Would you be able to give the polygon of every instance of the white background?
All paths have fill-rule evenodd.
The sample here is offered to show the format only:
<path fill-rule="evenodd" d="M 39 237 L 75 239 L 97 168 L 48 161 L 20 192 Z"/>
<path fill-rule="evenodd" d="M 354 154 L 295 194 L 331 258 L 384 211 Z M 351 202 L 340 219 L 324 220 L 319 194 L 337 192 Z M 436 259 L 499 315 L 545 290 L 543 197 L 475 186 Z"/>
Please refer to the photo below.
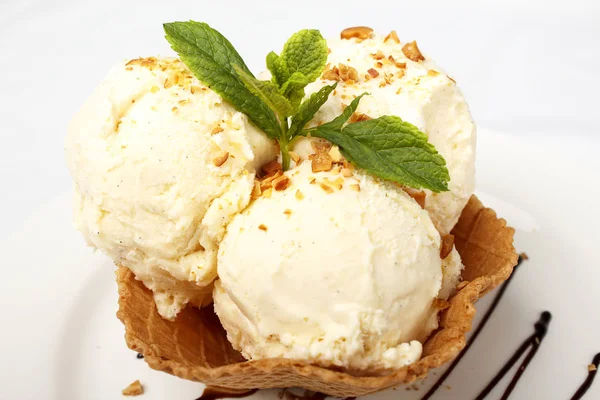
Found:
<path fill-rule="evenodd" d="M 63 160 L 63 141 L 68 121 L 113 64 L 124 58 L 172 53 L 163 37 L 161 22 L 191 19 L 206 21 L 229 37 L 255 72 L 264 68 L 264 56 L 271 50 L 279 50 L 288 35 L 301 28 L 318 28 L 328 37 L 350 25 L 368 25 L 383 33 L 395 28 L 402 40 L 417 40 L 421 49 L 440 63 L 460 83 L 480 128 L 478 163 L 479 189 L 526 211 L 525 216 L 505 214 L 510 208 L 498 207 L 517 228 L 533 217 L 540 229 L 533 233 L 526 227 L 517 231 L 516 246 L 533 256 L 527 267 L 520 271 L 503 304 L 450 382 L 456 389 L 440 393 L 439 399 L 459 399 L 460 385 L 467 383 L 466 400 L 497 370 L 508 354 L 531 330 L 531 324 L 546 307 L 554 312 L 553 326 L 539 354 L 516 391 L 515 399 L 566 400 L 583 379 L 592 354 L 600 350 L 596 287 L 600 279 L 597 252 L 600 235 L 600 223 L 597 212 L 600 135 L 600 1 L 429 1 L 419 6 L 400 0 L 261 2 L 202 0 L 186 1 L 12 1 L 0 0 L 0 218 L 0 311 L 0 400 L 29 399 L 121 398 L 118 391 L 135 378 L 150 383 L 146 399 L 192 399 L 199 387 L 149 370 L 123 345 L 121 324 L 113 317 L 117 299 L 109 260 L 84 247 L 82 238 L 69 227 L 68 194 L 72 184 Z M 589 400 L 600 398 L 600 382 L 596 383 Z M 373 399 L 396 398 L 396 392 L 387 392 Z M 186 396 L 173 396 L 179 390 Z"/>

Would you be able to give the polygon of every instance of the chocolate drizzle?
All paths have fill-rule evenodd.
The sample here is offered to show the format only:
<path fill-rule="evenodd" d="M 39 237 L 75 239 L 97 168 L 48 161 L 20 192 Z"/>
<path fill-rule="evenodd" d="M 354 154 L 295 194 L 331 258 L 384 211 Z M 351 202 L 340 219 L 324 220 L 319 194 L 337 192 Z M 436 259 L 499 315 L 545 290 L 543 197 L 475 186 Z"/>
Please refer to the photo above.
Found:
<path fill-rule="evenodd" d="M 253 394 L 258 391 L 258 389 L 246 390 L 239 390 L 223 388 L 211 386 L 207 386 L 204 390 L 201 396 L 195 400 L 215 400 L 227 398 L 242 398 L 247 397 Z"/>
<path fill-rule="evenodd" d="M 597 373 L 597 370 L 600 365 L 600 352 L 594 356 L 594 357 L 590 365 L 588 375 L 586 379 L 578 389 L 571 399 L 572 400 L 578 400 L 582 398 L 591 386 L 594 380 Z"/>

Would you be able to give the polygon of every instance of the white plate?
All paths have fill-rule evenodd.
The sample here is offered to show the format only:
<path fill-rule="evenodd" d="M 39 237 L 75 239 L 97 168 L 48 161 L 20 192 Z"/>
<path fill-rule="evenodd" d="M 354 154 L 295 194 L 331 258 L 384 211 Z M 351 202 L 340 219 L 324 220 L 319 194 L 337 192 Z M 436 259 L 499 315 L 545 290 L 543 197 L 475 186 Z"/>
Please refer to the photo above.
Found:
<path fill-rule="evenodd" d="M 593 155 L 600 141 L 592 139 L 567 140 L 522 138 L 480 130 L 478 148 L 478 188 L 482 199 L 517 228 L 516 247 L 531 257 L 519 269 L 503 300 L 481 335 L 444 385 L 432 399 L 473 399 L 522 341 L 533 332 L 533 324 L 543 310 L 550 310 L 553 315 L 549 333 L 510 399 L 569 399 L 585 378 L 592 356 L 600 351 L 600 320 L 596 306 L 600 280 L 597 252 L 600 222 L 597 213 L 599 159 Z M 0 281 L 0 297 L 3 313 L 2 323 L 0 399 L 122 399 L 121 390 L 136 378 L 147 388 L 143 400 L 161 399 L 192 400 L 201 395 L 204 386 L 151 370 L 124 344 L 122 324 L 116 319 L 117 297 L 112 264 L 107 258 L 85 247 L 83 241 L 70 225 L 70 197 L 67 193 L 51 202 L 0 246 L 7 272 Z M 373 395 L 374 399 L 418 399 L 442 371 L 437 371 L 415 392 L 402 388 Z M 586 400 L 600 399 L 600 380 L 588 393 Z M 276 391 L 264 391 L 254 396 L 275 399 Z M 486 309 L 493 293 L 477 305 L 479 310 Z M 489 398 L 499 398 L 507 380 Z"/>

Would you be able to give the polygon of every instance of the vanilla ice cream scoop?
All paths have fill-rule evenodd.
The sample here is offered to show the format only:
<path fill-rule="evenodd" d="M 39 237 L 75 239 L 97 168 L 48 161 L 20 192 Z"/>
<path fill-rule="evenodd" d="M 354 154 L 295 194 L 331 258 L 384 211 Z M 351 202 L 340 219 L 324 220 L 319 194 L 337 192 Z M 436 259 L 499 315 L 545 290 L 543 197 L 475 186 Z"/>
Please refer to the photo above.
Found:
<path fill-rule="evenodd" d="M 428 136 L 429 140 L 446 160 L 450 176 L 449 191 L 441 193 L 427 192 L 425 207 L 435 225 L 442 234 L 450 233 L 474 190 L 475 180 L 475 159 L 476 129 L 467 104 L 454 81 L 430 59 L 422 56 L 413 46 L 402 43 L 393 35 L 386 37 L 374 35 L 368 39 L 331 39 L 327 41 L 330 52 L 328 59 L 329 66 L 321 78 L 305 88 L 307 96 L 335 80 L 339 81 L 338 86 L 311 122 L 312 126 L 335 119 L 356 96 L 366 92 L 370 93 L 361 99 L 356 115 L 375 118 L 385 115 L 395 115 L 415 125 Z M 303 138 L 294 151 L 300 153 L 311 146 L 302 146 Z"/>
<path fill-rule="evenodd" d="M 440 256 L 440 236 L 426 211 L 401 189 L 360 172 L 354 172 L 353 176 L 337 167 L 328 172 L 313 173 L 309 161 L 283 174 L 289 180 L 284 190 L 268 190 L 250 204 L 248 208 L 234 217 L 220 246 L 218 260 L 218 279 L 214 292 L 215 309 L 234 347 L 249 359 L 285 357 L 327 366 L 338 366 L 354 370 L 377 370 L 401 367 L 421 358 L 422 342 L 437 325 L 435 301 L 445 281 L 455 284 L 461 267 L 457 252 L 443 261 L 452 264 L 444 266 Z M 456 276 L 445 280 L 444 271 Z"/>
<path fill-rule="evenodd" d="M 66 147 L 67 163 L 75 182 L 75 222 L 89 244 L 103 251 L 117 263 L 128 267 L 153 292 L 160 314 L 171 319 L 188 302 L 199 306 L 209 301 L 216 272 L 216 258 L 218 245 L 231 218 L 248 204 L 256 169 L 277 156 L 277 147 L 249 122 L 246 116 L 238 112 L 218 95 L 195 79 L 182 62 L 176 59 L 150 57 L 131 61 L 116 66 L 87 101 L 69 125 Z"/>

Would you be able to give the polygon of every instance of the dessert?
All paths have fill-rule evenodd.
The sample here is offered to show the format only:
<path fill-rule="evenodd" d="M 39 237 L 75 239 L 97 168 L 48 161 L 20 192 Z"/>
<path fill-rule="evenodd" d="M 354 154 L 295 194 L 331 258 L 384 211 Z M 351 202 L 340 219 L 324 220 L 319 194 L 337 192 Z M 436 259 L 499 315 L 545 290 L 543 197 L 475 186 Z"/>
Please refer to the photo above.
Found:
<path fill-rule="evenodd" d="M 329 52 L 326 68 L 321 78 L 307 86 L 306 93 L 313 93 L 337 80 L 337 87 L 311 122 L 313 126 L 329 121 L 341 113 L 354 97 L 366 92 L 370 94 L 361 99 L 354 119 L 376 118 L 385 115 L 396 115 L 427 133 L 429 142 L 433 144 L 446 161 L 451 178 L 448 191 L 436 193 L 426 189 L 425 207 L 438 230 L 443 235 L 449 233 L 457 221 L 475 187 L 475 159 L 476 129 L 467 104 L 454 80 L 429 58 L 425 58 L 415 45 L 400 42 L 394 32 L 388 36 L 373 34 L 361 39 L 347 39 L 343 37 L 331 38 L 327 41 Z M 293 149 L 302 156 L 311 148 L 304 138 Z"/>
<path fill-rule="evenodd" d="M 219 250 L 218 275 L 214 293 L 215 309 L 232 345 L 248 359 L 285 358 L 304 360 L 314 364 L 342 367 L 351 370 L 368 370 L 395 369 L 412 363 L 421 357 L 423 341 L 437 325 L 436 313 L 441 301 L 435 301 L 445 280 L 451 286 L 462 269 L 459 256 L 445 258 L 455 263 L 443 269 L 455 276 L 442 277 L 441 239 L 426 211 L 401 189 L 358 171 L 345 178 L 338 169 L 313 173 L 309 161 L 282 174 L 291 181 L 287 188 L 259 198 L 231 221 Z"/>
<path fill-rule="evenodd" d="M 317 30 L 300 30 L 288 40 L 280 54 L 268 53 L 266 60 L 271 80 L 256 79 L 232 44 L 208 24 L 191 21 L 165 24 L 166 38 L 181 59 L 140 58 L 121 65 L 73 121 L 67 143 L 67 158 L 76 182 L 78 221 L 86 240 L 112 257 L 118 265 L 119 317 L 125 325 L 127 345 L 142 354 L 150 367 L 218 387 L 244 389 L 298 386 L 336 396 L 358 396 L 415 380 L 458 355 L 474 314 L 473 302 L 508 278 L 517 259 L 512 244 L 513 230 L 472 196 L 475 130 L 466 104 L 452 81 L 422 55 L 415 42 L 401 44 L 395 32 L 381 38 L 364 26 L 343 31 L 341 40 L 326 42 Z"/>
<path fill-rule="evenodd" d="M 131 60 L 115 66 L 70 123 L 66 143 L 66 159 L 75 183 L 75 224 L 90 245 L 103 251 L 118 264 L 130 268 L 153 292 L 159 312 L 166 318 L 173 318 L 188 302 L 199 307 L 211 302 L 212 282 L 216 276 L 216 256 L 218 247 L 228 220 L 248 204 L 256 170 L 276 156 L 276 147 L 239 112 L 194 77 L 186 66 L 177 58 L 150 58 Z"/>

